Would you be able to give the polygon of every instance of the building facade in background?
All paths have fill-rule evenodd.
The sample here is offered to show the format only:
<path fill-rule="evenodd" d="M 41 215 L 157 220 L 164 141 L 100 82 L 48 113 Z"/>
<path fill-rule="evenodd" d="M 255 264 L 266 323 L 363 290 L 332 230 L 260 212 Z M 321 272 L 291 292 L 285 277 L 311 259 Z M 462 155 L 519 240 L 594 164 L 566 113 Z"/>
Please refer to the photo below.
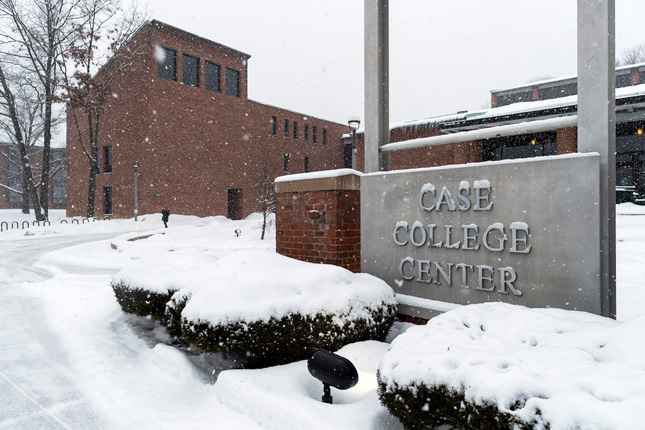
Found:
<path fill-rule="evenodd" d="M 395 142 L 512 124 L 573 115 L 577 114 L 577 79 L 573 77 L 539 82 L 510 89 L 491 91 L 491 108 L 483 111 L 465 112 L 391 125 L 390 142 Z M 390 152 L 390 170 L 394 170 L 509 159 L 525 158 L 572 153 L 577 152 L 577 127 L 566 127 L 547 132 L 495 138 L 400 151 Z M 616 148 L 616 188 L 636 192 L 636 198 L 640 201 L 645 198 L 645 94 L 645 63 L 617 68 L 616 73 Z M 357 141 L 356 167 L 362 171 L 364 167 L 363 136 L 360 132 Z M 345 135 L 344 140 L 346 145 L 351 145 L 351 137 Z"/>
<path fill-rule="evenodd" d="M 124 218 L 134 216 L 134 162 L 139 164 L 137 199 L 139 214 L 158 213 L 165 204 L 173 213 L 201 216 L 223 215 L 237 220 L 260 209 L 255 185 L 263 178 L 274 178 L 285 174 L 334 169 L 343 166 L 342 135 L 349 129 L 344 125 L 249 100 L 247 66 L 249 55 L 158 21 L 145 23 L 128 43 L 127 49 L 140 52 L 130 67 L 119 74 L 111 86 L 112 96 L 106 103 L 101 117 L 99 167 L 96 191 L 96 213 Z M 86 212 L 89 164 L 75 137 L 71 115 L 68 111 L 67 156 L 67 216 L 83 216 Z"/>
<path fill-rule="evenodd" d="M 6 186 L 0 186 L 0 209 L 22 209 L 23 189 L 19 152 L 16 145 L 7 143 L 0 143 L 0 183 Z M 51 173 L 49 195 L 49 209 L 64 209 L 66 205 L 66 176 L 65 163 L 66 153 L 65 148 L 51 148 L 50 157 L 50 163 Z M 34 147 L 30 158 L 33 172 L 36 176 L 35 184 L 39 182 L 42 153 L 42 148 Z M 30 208 L 34 208 L 30 199 Z"/>

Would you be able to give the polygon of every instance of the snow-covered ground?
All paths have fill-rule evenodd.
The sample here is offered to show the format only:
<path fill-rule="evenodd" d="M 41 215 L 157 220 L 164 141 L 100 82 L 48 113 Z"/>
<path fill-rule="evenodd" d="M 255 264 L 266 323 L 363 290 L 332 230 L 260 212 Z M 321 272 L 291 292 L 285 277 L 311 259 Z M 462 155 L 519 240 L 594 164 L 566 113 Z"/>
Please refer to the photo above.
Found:
<path fill-rule="evenodd" d="M 349 345 L 338 352 L 354 362 L 359 373 L 359 385 L 347 391 L 332 390 L 335 405 L 321 404 L 322 384 L 309 375 L 305 361 L 261 370 L 230 369 L 231 363 L 221 357 L 165 345 L 164 331 L 151 321 L 123 314 L 109 285 L 111 277 L 127 265 L 177 251 L 187 254 L 202 253 L 217 258 L 241 249 L 275 249 L 274 232 L 261 242 L 259 217 L 234 222 L 221 217 L 201 218 L 171 215 L 169 229 L 164 229 L 158 214 L 139 216 L 139 223 L 132 220 L 99 221 L 77 225 L 59 223 L 65 215 L 60 211 L 50 212 L 51 226 L 0 232 L 0 429 L 192 429 L 212 428 L 257 429 L 402 429 L 379 402 L 376 393 L 376 371 L 390 344 L 377 342 L 365 342 Z M 618 206 L 617 229 L 618 288 L 617 303 L 619 322 L 645 314 L 645 255 L 645 207 L 624 204 Z M 15 211 L 0 211 L 0 221 L 33 221 Z M 407 325 L 398 324 L 390 337 L 406 329 Z M 633 340 L 635 345 L 643 342 L 641 335 Z M 243 231 L 239 238 L 234 232 L 238 227 Z M 129 240 L 150 235 L 151 239 Z"/>

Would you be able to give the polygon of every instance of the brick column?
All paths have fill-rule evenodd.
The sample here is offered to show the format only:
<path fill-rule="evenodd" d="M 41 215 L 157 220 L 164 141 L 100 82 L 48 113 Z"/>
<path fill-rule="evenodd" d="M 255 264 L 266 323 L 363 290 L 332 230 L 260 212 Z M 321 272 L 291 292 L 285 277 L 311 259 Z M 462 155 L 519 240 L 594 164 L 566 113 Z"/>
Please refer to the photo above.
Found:
<path fill-rule="evenodd" d="M 311 262 L 337 265 L 356 273 L 360 272 L 360 173 L 346 168 L 339 171 L 319 172 L 281 177 L 276 180 L 277 203 L 276 208 L 276 248 L 278 253 L 299 260 Z M 329 177 L 321 177 L 325 173 L 329 173 Z"/>
<path fill-rule="evenodd" d="M 577 127 L 569 127 L 567 128 L 557 129 L 556 133 L 556 137 L 557 147 L 556 149 L 557 155 L 572 153 L 576 153 L 578 151 L 577 142 Z"/>

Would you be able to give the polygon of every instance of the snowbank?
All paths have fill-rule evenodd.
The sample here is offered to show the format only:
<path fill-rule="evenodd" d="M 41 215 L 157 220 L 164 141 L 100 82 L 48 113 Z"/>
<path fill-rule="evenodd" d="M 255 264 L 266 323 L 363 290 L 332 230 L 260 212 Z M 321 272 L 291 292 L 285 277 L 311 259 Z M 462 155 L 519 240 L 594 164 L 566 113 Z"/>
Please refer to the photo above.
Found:
<path fill-rule="evenodd" d="M 494 404 L 499 411 L 510 414 L 528 424 L 536 420 L 535 428 L 546 428 L 547 422 L 552 430 L 577 428 L 594 429 L 641 429 L 645 414 L 641 406 L 645 401 L 645 337 L 645 316 L 639 316 L 623 323 L 586 313 L 553 309 L 531 309 L 499 303 L 463 306 L 434 318 L 425 326 L 412 328 L 393 341 L 391 350 L 384 356 L 380 366 L 380 378 L 388 391 L 396 392 L 399 387 L 426 387 L 430 389 L 441 387 L 463 395 L 467 403 L 475 405 Z"/>

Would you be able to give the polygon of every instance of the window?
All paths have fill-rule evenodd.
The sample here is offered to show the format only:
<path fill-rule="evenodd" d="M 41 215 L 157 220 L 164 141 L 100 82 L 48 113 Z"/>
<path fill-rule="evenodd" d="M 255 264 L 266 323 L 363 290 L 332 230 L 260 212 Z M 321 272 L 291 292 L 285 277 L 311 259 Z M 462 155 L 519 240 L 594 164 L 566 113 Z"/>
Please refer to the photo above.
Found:
<path fill-rule="evenodd" d="M 158 77 L 165 79 L 176 81 L 177 80 L 176 71 L 176 51 L 174 50 L 157 45 L 155 51 L 157 60 L 158 70 Z"/>
<path fill-rule="evenodd" d="M 293 138 L 294 140 L 298 138 L 298 124 L 295 120 L 293 123 Z"/>
<path fill-rule="evenodd" d="M 221 92 L 220 79 L 221 65 L 206 61 L 205 64 L 205 88 L 210 91 L 217 92 Z"/>
<path fill-rule="evenodd" d="M 241 220 L 243 216 L 243 189 L 228 189 L 228 213 L 227 217 L 232 220 Z"/>
<path fill-rule="evenodd" d="M 112 146 L 108 146 L 104 147 L 104 173 L 111 173 L 112 171 Z"/>
<path fill-rule="evenodd" d="M 307 173 L 309 172 L 309 157 L 304 157 L 304 172 Z"/>
<path fill-rule="evenodd" d="M 226 68 L 226 94 L 230 96 L 236 97 L 240 97 L 240 72 L 234 69 Z"/>
<path fill-rule="evenodd" d="M 317 143 L 317 128 L 318 127 L 314 126 L 312 128 L 312 135 L 313 143 Z"/>
<path fill-rule="evenodd" d="M 304 126 L 304 141 L 307 142 L 308 142 L 309 138 L 309 126 L 310 125 L 306 124 Z"/>
<path fill-rule="evenodd" d="M 289 120 L 285 119 L 284 122 L 284 137 L 287 138 L 289 137 Z"/>
<path fill-rule="evenodd" d="M 182 54 L 182 83 L 195 87 L 199 87 L 199 59 L 195 57 L 186 54 Z"/>
<path fill-rule="evenodd" d="M 107 215 L 111 215 L 112 213 L 112 188 L 110 187 L 104 187 L 104 214 Z"/>
<path fill-rule="evenodd" d="M 271 120 L 272 135 L 274 136 L 277 135 L 277 117 L 273 116 Z"/>
<path fill-rule="evenodd" d="M 289 159 L 290 155 L 288 154 L 284 154 L 284 172 L 288 174 L 289 172 Z"/>
<path fill-rule="evenodd" d="M 327 130 L 325 129 L 323 129 L 323 139 L 322 144 L 325 145 L 327 144 Z"/>

